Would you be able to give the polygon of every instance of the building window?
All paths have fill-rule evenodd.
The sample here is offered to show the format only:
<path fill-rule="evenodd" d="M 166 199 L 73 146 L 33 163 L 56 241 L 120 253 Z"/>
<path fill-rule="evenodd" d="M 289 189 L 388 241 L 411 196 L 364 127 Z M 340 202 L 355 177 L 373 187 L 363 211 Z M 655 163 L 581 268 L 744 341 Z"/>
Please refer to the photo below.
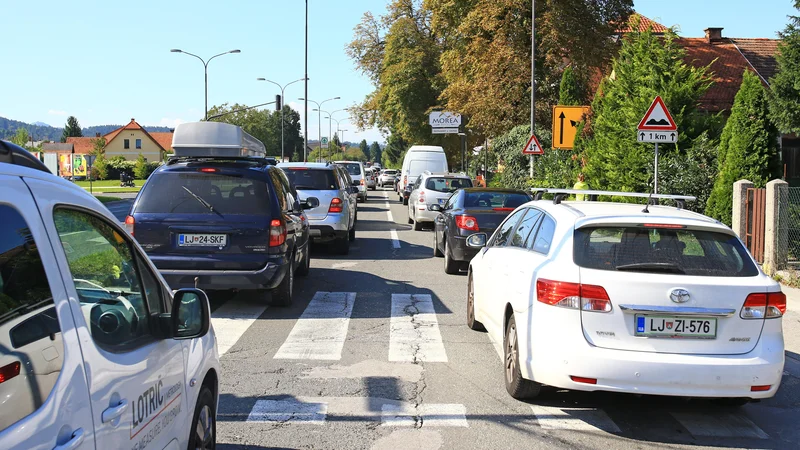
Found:
<path fill-rule="evenodd" d="M 136 149 L 141 149 L 142 147 L 142 140 L 140 139 L 136 139 L 135 143 L 136 147 Z"/>
<path fill-rule="evenodd" d="M 124 139 L 124 149 L 129 149 L 130 147 L 130 140 L 128 139 Z"/>

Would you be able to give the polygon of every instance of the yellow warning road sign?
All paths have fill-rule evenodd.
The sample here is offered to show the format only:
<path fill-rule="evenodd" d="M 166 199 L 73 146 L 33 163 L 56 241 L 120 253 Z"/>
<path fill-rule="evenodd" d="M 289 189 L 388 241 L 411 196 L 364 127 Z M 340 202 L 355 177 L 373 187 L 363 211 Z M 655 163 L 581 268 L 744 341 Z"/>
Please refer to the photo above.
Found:
<path fill-rule="evenodd" d="M 559 149 L 572 149 L 578 126 L 585 114 L 589 114 L 590 106 L 553 106 L 552 137 L 552 147 Z"/>

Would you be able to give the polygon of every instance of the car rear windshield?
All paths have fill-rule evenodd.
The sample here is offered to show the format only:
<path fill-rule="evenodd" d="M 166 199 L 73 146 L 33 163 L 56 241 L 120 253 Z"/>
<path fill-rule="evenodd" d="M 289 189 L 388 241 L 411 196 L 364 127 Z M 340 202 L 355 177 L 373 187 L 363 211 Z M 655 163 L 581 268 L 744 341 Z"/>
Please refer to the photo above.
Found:
<path fill-rule="evenodd" d="M 508 208 L 515 208 L 531 200 L 529 196 L 525 194 L 519 193 L 489 192 L 467 192 L 465 199 L 465 208 L 495 208 L 499 207 Z"/>
<path fill-rule="evenodd" d="M 341 165 L 346 169 L 351 176 L 360 176 L 362 175 L 361 170 L 361 165 L 358 163 L 342 163 Z"/>
<path fill-rule="evenodd" d="M 335 174 L 333 170 L 314 169 L 300 169 L 286 168 L 285 171 L 290 181 L 297 190 L 334 190 L 338 189 Z"/>
<path fill-rule="evenodd" d="M 243 175 L 196 172 L 162 172 L 151 175 L 134 211 L 140 213 L 218 214 L 223 215 L 267 215 L 270 211 L 267 185 L 264 181 Z"/>
<path fill-rule="evenodd" d="M 578 266 L 590 269 L 652 273 L 669 273 L 694 276 L 735 277 L 755 276 L 759 273 L 745 249 L 736 237 L 724 233 L 701 230 L 636 226 L 620 227 L 598 227 L 583 227 L 575 231 L 574 260 Z"/>
<path fill-rule="evenodd" d="M 452 192 L 459 189 L 464 188 L 472 187 L 472 183 L 470 179 L 464 178 L 431 177 L 429 177 L 426 182 L 425 187 L 426 190 L 432 190 L 438 192 Z"/>
<path fill-rule="evenodd" d="M 384 170 L 383 173 L 387 175 L 393 175 L 397 174 L 397 171 L 395 170 Z"/>

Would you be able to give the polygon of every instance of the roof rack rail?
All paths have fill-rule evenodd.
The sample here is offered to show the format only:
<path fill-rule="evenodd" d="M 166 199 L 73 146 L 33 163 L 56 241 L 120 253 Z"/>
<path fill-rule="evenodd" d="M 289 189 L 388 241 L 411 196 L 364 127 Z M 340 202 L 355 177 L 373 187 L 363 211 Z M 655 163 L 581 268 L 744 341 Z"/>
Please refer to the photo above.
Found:
<path fill-rule="evenodd" d="M 602 195 L 609 196 L 643 198 L 648 199 L 648 203 L 652 200 L 675 200 L 677 209 L 684 209 L 686 201 L 696 201 L 696 196 L 665 194 L 642 193 L 613 191 L 591 190 L 561 189 L 535 188 L 530 190 L 534 193 L 534 199 L 541 199 L 542 195 L 546 193 L 554 195 L 553 204 L 560 204 L 568 195 L 584 195 L 588 196 L 590 201 L 596 201 L 598 196 Z"/>

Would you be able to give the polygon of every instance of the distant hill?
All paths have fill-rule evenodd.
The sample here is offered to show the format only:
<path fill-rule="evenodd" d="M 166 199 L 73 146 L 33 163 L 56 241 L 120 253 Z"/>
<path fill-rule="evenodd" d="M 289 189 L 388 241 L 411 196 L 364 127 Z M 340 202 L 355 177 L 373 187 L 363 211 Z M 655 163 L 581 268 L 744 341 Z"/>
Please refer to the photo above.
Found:
<path fill-rule="evenodd" d="M 36 122 L 31 124 L 1 117 L 0 118 L 0 138 L 5 139 L 9 139 L 15 134 L 17 129 L 21 127 L 27 130 L 29 134 L 32 134 L 35 140 L 49 140 L 59 142 L 63 132 L 63 127 L 53 127 L 41 122 Z M 122 126 L 123 125 L 102 125 L 82 128 L 83 136 L 92 137 L 99 133 L 102 135 L 106 134 Z M 149 132 L 165 132 L 169 131 L 169 127 L 155 126 L 143 126 Z"/>

